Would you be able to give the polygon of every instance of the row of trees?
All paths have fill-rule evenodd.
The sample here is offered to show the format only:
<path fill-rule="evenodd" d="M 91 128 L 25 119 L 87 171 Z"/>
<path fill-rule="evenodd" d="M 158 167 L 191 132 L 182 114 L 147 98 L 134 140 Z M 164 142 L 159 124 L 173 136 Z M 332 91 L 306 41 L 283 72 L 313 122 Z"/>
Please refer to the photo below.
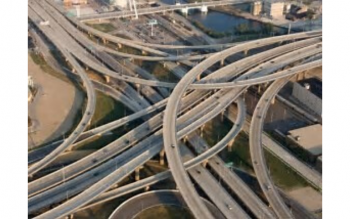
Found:
<path fill-rule="evenodd" d="M 273 32 L 273 28 L 274 28 L 273 24 L 269 23 L 262 23 L 261 29 L 259 30 L 255 30 L 251 29 L 247 23 L 241 23 L 243 24 L 239 24 L 236 28 L 235 26 L 235 33 L 239 35 L 248 34 L 262 33 L 263 34 L 269 34 Z"/>

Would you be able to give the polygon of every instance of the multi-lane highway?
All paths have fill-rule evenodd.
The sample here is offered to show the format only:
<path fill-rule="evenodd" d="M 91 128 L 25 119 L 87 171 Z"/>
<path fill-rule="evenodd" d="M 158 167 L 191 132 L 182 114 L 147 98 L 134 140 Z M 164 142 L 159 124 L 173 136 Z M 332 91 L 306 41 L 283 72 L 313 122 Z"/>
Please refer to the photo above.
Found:
<path fill-rule="evenodd" d="M 206 168 L 196 166 L 206 161 L 217 170 L 218 161 L 216 155 L 236 136 L 243 126 L 245 114 L 240 111 L 235 124 L 227 135 L 216 145 L 195 156 L 186 153 L 189 160 L 183 164 L 181 153 L 183 147 L 178 145 L 178 140 L 188 135 L 219 114 L 233 102 L 237 100 L 239 110 L 244 110 L 243 100 L 238 97 L 250 86 L 277 80 L 286 80 L 291 76 L 308 69 L 314 68 L 321 65 L 321 61 L 316 55 L 321 54 L 322 32 L 318 31 L 294 34 L 241 43 L 234 46 L 230 44 L 221 45 L 225 50 L 216 53 L 197 56 L 172 56 L 154 48 L 182 48 L 163 45 L 161 46 L 135 43 L 98 32 L 72 18 L 66 18 L 60 9 L 51 1 L 38 0 L 29 2 L 29 17 L 40 31 L 53 43 L 78 74 L 88 93 L 88 103 L 85 113 L 91 117 L 95 103 L 94 89 L 99 89 L 126 102 L 137 99 L 139 104 L 128 106 L 136 113 L 83 133 L 89 121 L 84 117 L 69 140 L 64 142 L 42 159 L 31 165 L 29 173 L 34 175 L 67 149 L 74 147 L 74 142 L 82 141 L 107 132 L 135 119 L 144 118 L 145 122 L 99 150 L 68 166 L 29 183 L 29 212 L 33 212 L 69 198 L 68 200 L 36 218 L 58 218 L 72 213 L 78 210 L 119 196 L 126 193 L 151 185 L 172 175 L 186 203 L 197 218 L 214 218 L 201 200 L 189 177 L 187 170 L 192 167 L 189 172 L 217 206 L 228 218 L 233 217 L 244 218 L 248 217 L 229 195 L 225 193 L 221 200 L 214 197 L 215 191 L 223 191 L 221 187 L 214 182 Z M 116 71 L 121 67 L 108 53 L 123 57 L 129 57 L 91 42 L 82 31 L 92 33 L 98 37 L 147 51 L 158 56 L 132 56 L 143 60 L 164 61 L 172 61 L 186 59 L 205 59 L 193 68 L 176 84 L 158 81 L 143 72 L 138 71 L 121 74 Z M 108 191 L 112 187 L 161 151 L 163 147 L 163 140 L 170 170 L 125 186 Z M 293 217 L 280 198 L 268 176 L 258 149 L 253 149 L 254 157 L 261 166 L 256 169 L 259 182 L 275 214 L 280 218 L 289 218 Z M 233 180 L 237 183 L 227 183 L 230 187 L 246 204 L 257 217 L 259 211 L 266 215 L 272 215 L 249 189 L 234 175 L 222 176 L 225 181 Z M 215 64 L 222 61 L 235 54 L 257 48 L 268 46 L 273 46 L 255 55 L 249 56 L 220 68 L 201 80 L 194 82 L 196 78 Z M 88 67 L 99 73 L 118 81 L 126 89 L 119 92 L 96 82 L 91 82 L 82 67 Z M 164 100 L 152 87 L 163 87 L 174 88 L 169 98 Z M 258 139 L 262 130 L 253 121 L 252 126 L 258 133 L 251 134 L 253 139 Z M 310 60 L 291 68 L 288 66 L 302 60 Z M 41 26 L 38 21 L 50 21 L 50 26 Z M 143 88 L 139 94 L 132 87 L 138 88 L 141 84 Z M 191 48 L 210 48 L 207 44 Z M 141 97 L 141 95 L 147 96 L 147 100 Z M 268 90 L 266 96 L 270 97 Z M 279 45 L 282 41 L 286 44 Z"/>

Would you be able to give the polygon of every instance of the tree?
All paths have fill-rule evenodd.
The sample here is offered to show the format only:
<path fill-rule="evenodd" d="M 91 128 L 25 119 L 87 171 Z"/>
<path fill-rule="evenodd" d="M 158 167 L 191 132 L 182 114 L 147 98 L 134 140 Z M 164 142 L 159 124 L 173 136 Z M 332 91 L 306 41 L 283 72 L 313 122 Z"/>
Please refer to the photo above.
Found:
<path fill-rule="evenodd" d="M 264 23 L 262 27 L 262 32 L 266 34 L 270 34 L 273 30 L 273 26 L 274 27 L 272 23 Z"/>
<path fill-rule="evenodd" d="M 239 34 L 243 34 L 248 32 L 249 30 L 249 28 L 247 24 L 245 23 L 241 23 L 243 24 L 239 24 L 236 28 L 235 26 L 235 31 Z"/>

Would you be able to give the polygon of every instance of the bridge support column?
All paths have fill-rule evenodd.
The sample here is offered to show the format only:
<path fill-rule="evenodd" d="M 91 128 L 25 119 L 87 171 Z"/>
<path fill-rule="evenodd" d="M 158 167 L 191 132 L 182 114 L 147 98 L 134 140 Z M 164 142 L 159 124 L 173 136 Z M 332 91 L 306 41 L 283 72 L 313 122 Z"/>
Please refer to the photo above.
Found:
<path fill-rule="evenodd" d="M 103 44 L 107 44 L 108 43 L 106 39 L 104 38 L 102 38 L 102 40 Z"/>
<path fill-rule="evenodd" d="M 73 67 L 71 71 L 74 73 L 76 72 L 76 71 Z"/>
<path fill-rule="evenodd" d="M 142 166 L 141 166 L 135 169 L 135 181 L 139 181 L 140 179 L 140 170 L 144 167 Z"/>
<path fill-rule="evenodd" d="M 268 85 L 268 82 L 264 83 L 264 89 L 267 89 Z"/>
<path fill-rule="evenodd" d="M 303 80 L 307 78 L 307 71 L 306 71 L 302 73 L 303 77 L 302 75 Z"/>
<path fill-rule="evenodd" d="M 163 67 L 166 68 L 166 64 L 167 63 L 163 62 Z"/>
<path fill-rule="evenodd" d="M 203 132 L 205 128 L 205 124 L 201 126 L 200 129 L 200 136 L 203 137 Z"/>
<path fill-rule="evenodd" d="M 165 155 L 165 151 L 163 148 L 160 153 L 160 165 L 164 165 L 165 163 L 165 159 L 164 161 Z"/>
<path fill-rule="evenodd" d="M 89 69 L 88 65 L 87 67 L 86 65 L 85 70 L 88 71 Z"/>
<path fill-rule="evenodd" d="M 208 160 L 204 160 L 202 164 L 203 167 L 207 167 L 206 166 L 208 162 Z"/>
<path fill-rule="evenodd" d="M 203 14 L 207 14 L 208 10 L 208 7 L 204 5 L 201 7 L 201 11 Z"/>
<path fill-rule="evenodd" d="M 137 89 L 138 94 L 140 95 L 141 85 L 139 84 L 135 84 L 135 85 Z"/>
<path fill-rule="evenodd" d="M 223 66 L 224 66 L 225 62 L 225 60 L 223 58 L 220 62 L 220 65 Z"/>
<path fill-rule="evenodd" d="M 188 136 L 186 135 L 183 139 L 183 143 L 185 144 L 188 140 Z"/>
<path fill-rule="evenodd" d="M 142 51 L 142 55 L 147 55 L 147 52 L 143 50 Z"/>
<path fill-rule="evenodd" d="M 110 76 L 106 75 L 104 76 L 107 83 L 110 83 Z"/>
<path fill-rule="evenodd" d="M 123 48 L 122 47 L 122 44 L 118 43 L 117 44 L 119 49 Z"/>
<path fill-rule="evenodd" d="M 297 81 L 303 80 L 303 73 L 298 73 L 297 76 Z"/>
<path fill-rule="evenodd" d="M 234 143 L 234 139 L 232 139 L 228 144 L 228 151 L 231 152 L 232 151 L 232 147 Z"/>
<path fill-rule="evenodd" d="M 244 54 L 246 57 L 248 55 L 248 51 L 250 50 L 246 50 L 245 49 Z"/>
<path fill-rule="evenodd" d="M 198 82 L 199 81 L 201 80 L 201 75 L 200 74 L 196 76 L 198 77 L 196 78 Z"/>
<path fill-rule="evenodd" d="M 144 188 L 145 192 L 150 190 L 150 186 L 147 186 Z"/>
<path fill-rule="evenodd" d="M 225 110 L 223 110 L 220 114 L 220 119 L 222 123 L 224 119 L 224 116 Z"/>
<path fill-rule="evenodd" d="M 261 92 L 261 85 L 258 85 L 258 89 L 257 93 L 260 94 Z"/>
<path fill-rule="evenodd" d="M 182 8 L 181 11 L 183 14 L 188 15 L 188 8 L 186 7 L 187 8 Z"/>
<path fill-rule="evenodd" d="M 271 100 L 271 101 L 272 106 L 275 102 L 275 95 Z"/>

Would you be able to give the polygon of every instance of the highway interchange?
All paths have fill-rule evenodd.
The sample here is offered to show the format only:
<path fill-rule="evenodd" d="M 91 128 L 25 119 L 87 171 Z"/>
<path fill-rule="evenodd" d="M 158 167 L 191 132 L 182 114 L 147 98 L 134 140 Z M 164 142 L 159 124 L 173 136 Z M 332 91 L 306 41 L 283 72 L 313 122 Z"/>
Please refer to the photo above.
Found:
<path fill-rule="evenodd" d="M 29 167 L 28 174 L 30 178 L 44 168 L 65 151 L 74 149 L 74 144 L 107 132 L 139 118 L 144 119 L 144 123 L 97 151 L 61 169 L 30 182 L 28 188 L 28 200 L 29 214 L 56 203 L 60 204 L 35 218 L 60 218 L 85 208 L 146 187 L 172 176 L 188 206 L 196 218 L 214 218 L 203 203 L 189 176 L 200 184 L 208 180 L 213 186 L 202 184 L 202 189 L 206 191 L 211 200 L 227 218 L 251 218 L 236 204 L 226 204 L 214 198 L 215 188 L 220 189 L 211 178 L 211 174 L 199 165 L 207 162 L 215 166 L 214 162 L 223 165 L 217 156 L 242 129 L 246 117 L 244 103 L 241 97 L 250 86 L 275 81 L 262 96 L 252 120 L 250 138 L 251 153 L 256 174 L 262 189 L 272 208 L 273 212 L 242 182 L 234 175 L 226 176 L 238 182 L 230 186 L 257 218 L 294 218 L 270 179 L 262 153 L 261 136 L 263 119 L 269 104 L 274 96 L 289 78 L 299 73 L 322 65 L 321 59 L 322 31 L 317 31 L 285 35 L 236 44 L 192 46 L 184 46 L 191 49 L 226 48 L 222 51 L 200 55 L 187 55 L 177 57 L 161 50 L 179 49 L 181 46 L 152 45 L 137 43 L 102 33 L 72 18 L 65 17 L 60 8 L 51 1 L 39 0 L 29 2 L 29 17 L 39 31 L 51 41 L 71 66 L 71 71 L 77 74 L 87 93 L 87 104 L 83 118 L 71 135 L 47 154 L 34 160 Z M 119 81 L 126 90 L 115 93 L 117 98 L 126 103 L 135 100 L 140 104 L 128 105 L 135 113 L 120 119 L 84 132 L 87 128 L 94 112 L 96 101 L 95 90 L 105 85 L 90 81 L 83 67 L 88 67 L 101 74 Z M 144 79 L 135 75 L 118 73 L 118 63 L 109 55 L 113 53 L 122 57 L 156 61 L 162 60 L 173 61 L 179 60 L 185 64 L 190 60 L 203 60 L 189 71 L 178 83 L 163 82 L 153 79 Z M 180 139 L 185 138 L 226 109 L 233 101 L 238 105 L 238 115 L 232 128 L 222 140 L 212 147 L 195 156 L 184 146 L 179 144 Z M 166 154 L 169 170 L 124 186 L 111 189 L 115 185 L 162 151 Z M 136 48 L 149 53 L 143 56 L 115 53 L 106 47 L 94 44 L 84 35 L 84 31 L 106 40 Z M 215 64 L 227 59 L 232 55 L 267 46 L 282 43 L 282 44 L 226 65 L 206 76 L 204 72 Z M 147 100 L 139 97 L 138 92 L 132 91 L 140 85 L 153 96 Z M 164 87 L 173 89 L 169 97 L 164 98 L 157 92 Z M 229 195 L 225 193 L 226 202 L 236 203 Z M 40 25 L 39 21 L 49 21 L 50 25 L 46 26 Z M 113 88 L 105 87 L 110 93 L 114 93 Z M 190 138 L 193 144 L 200 142 Z M 299 65 L 290 67 L 299 60 Z M 68 196 L 69 200 L 61 203 Z M 181 156 L 184 150 L 187 155 Z"/>

